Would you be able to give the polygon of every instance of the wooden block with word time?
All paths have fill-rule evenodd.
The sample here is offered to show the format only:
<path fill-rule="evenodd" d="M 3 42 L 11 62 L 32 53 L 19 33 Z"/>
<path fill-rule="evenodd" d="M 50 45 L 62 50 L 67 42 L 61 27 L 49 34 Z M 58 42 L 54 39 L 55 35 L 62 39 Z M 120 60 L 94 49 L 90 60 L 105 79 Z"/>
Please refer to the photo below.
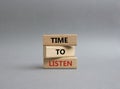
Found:
<path fill-rule="evenodd" d="M 77 58 L 75 57 L 61 57 L 59 58 L 45 58 L 44 61 L 44 68 L 77 68 Z"/>
<path fill-rule="evenodd" d="M 44 58 L 51 58 L 58 57 L 62 57 L 75 56 L 75 46 L 43 46 L 44 50 L 43 48 L 44 53 L 43 51 Z"/>
<path fill-rule="evenodd" d="M 73 46 L 77 44 L 77 35 L 75 34 L 54 34 L 50 35 L 43 35 L 43 45 L 47 46 L 45 45 L 50 46 L 56 46 L 56 45 L 60 46 L 60 45 L 64 46 L 68 45 L 66 46 Z"/>

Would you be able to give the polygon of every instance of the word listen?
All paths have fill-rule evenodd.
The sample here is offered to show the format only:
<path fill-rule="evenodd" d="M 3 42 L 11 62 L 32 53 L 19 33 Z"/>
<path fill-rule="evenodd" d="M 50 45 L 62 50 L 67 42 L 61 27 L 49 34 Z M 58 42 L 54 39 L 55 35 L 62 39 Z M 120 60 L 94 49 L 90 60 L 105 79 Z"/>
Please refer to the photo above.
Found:
<path fill-rule="evenodd" d="M 52 42 L 53 43 L 68 43 L 68 37 L 53 37 L 51 38 Z"/>
<path fill-rule="evenodd" d="M 75 57 L 61 57 L 59 58 L 45 58 L 44 61 L 44 68 L 77 68 L 77 58 Z"/>
<path fill-rule="evenodd" d="M 52 66 L 72 66 L 72 61 L 71 60 L 69 61 L 62 60 L 64 61 L 60 60 L 61 61 L 56 60 L 50 61 L 49 59 L 49 64 L 47 65 Z"/>

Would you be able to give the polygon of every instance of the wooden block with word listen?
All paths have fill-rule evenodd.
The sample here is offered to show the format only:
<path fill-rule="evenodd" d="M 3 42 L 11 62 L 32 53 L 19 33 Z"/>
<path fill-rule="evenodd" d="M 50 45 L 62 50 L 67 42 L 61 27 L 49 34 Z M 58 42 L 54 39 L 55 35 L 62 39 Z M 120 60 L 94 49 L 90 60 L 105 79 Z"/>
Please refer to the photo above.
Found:
<path fill-rule="evenodd" d="M 77 68 L 77 58 L 75 57 L 63 57 L 61 58 L 45 58 L 44 61 L 44 68 Z"/>
<path fill-rule="evenodd" d="M 52 46 L 54 46 L 59 45 L 57 46 L 63 45 L 61 46 L 65 45 L 69 46 L 73 46 L 77 44 L 77 35 L 75 34 L 54 34 L 52 35 L 43 35 L 43 45 Z"/>
<path fill-rule="evenodd" d="M 62 57 L 75 56 L 75 46 L 43 46 L 44 50 L 43 48 L 44 53 L 43 51 L 44 55 L 43 53 L 44 57 L 44 58 L 48 58 L 57 57 Z"/>

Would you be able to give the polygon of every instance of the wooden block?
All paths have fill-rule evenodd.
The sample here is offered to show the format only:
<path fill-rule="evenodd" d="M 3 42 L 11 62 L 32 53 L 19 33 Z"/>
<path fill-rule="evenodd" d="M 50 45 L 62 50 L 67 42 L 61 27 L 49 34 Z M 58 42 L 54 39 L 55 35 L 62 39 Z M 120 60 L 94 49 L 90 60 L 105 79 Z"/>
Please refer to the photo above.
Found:
<path fill-rule="evenodd" d="M 48 58 L 57 57 L 64 57 L 71 56 L 75 56 L 75 46 L 45 46 L 43 47 L 44 49 L 43 48 L 44 53 L 43 51 L 44 55 L 43 53 L 44 57 L 44 58 Z"/>
<path fill-rule="evenodd" d="M 63 57 L 61 58 L 45 58 L 44 61 L 44 68 L 77 68 L 77 58 L 75 57 Z"/>
<path fill-rule="evenodd" d="M 69 46 L 73 46 L 77 44 L 77 35 L 75 34 L 53 34 L 51 35 L 43 35 L 43 45 L 52 46 L 57 46 L 55 45 L 59 46 L 62 45 L 67 46 L 65 45 Z"/>

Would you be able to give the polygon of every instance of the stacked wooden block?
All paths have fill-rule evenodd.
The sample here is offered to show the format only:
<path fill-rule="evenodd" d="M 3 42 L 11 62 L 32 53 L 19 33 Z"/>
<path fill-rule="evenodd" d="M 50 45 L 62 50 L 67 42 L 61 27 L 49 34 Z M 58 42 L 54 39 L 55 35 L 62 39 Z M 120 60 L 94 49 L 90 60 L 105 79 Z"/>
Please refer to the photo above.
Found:
<path fill-rule="evenodd" d="M 75 56 L 75 47 L 77 44 L 77 35 L 75 34 L 55 34 L 51 35 L 43 35 L 43 52 L 44 60 L 43 58 L 44 64 L 44 68 L 77 68 L 77 58 Z"/>

